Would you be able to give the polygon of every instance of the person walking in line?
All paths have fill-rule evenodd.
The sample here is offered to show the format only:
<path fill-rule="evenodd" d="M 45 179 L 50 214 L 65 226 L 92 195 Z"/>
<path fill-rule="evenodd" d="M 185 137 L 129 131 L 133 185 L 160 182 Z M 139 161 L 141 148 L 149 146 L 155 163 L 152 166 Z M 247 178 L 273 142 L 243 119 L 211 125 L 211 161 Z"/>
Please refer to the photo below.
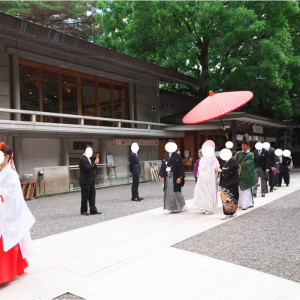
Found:
<path fill-rule="evenodd" d="M 177 146 L 173 139 L 169 139 L 168 143 L 166 144 L 165 149 L 167 153 L 164 157 L 162 162 L 159 174 L 161 176 L 164 187 L 164 209 L 166 214 L 177 212 L 182 212 L 186 210 L 186 205 L 184 197 L 181 190 L 184 184 L 185 173 L 184 170 L 184 166 L 181 156 L 176 152 Z"/>
<path fill-rule="evenodd" d="M 141 173 L 141 169 L 139 161 L 138 155 L 137 155 L 139 148 L 138 144 L 135 142 L 131 144 L 131 153 L 129 159 L 129 164 L 130 174 L 133 178 L 132 183 L 132 195 L 131 200 L 134 201 L 140 201 L 144 199 L 140 197 L 139 196 L 138 188 L 139 186 L 139 178 Z"/>
<path fill-rule="evenodd" d="M 193 167 L 193 171 L 196 184 L 197 183 L 198 169 L 200 160 L 203 156 L 200 148 L 198 151 L 198 158 L 195 163 Z"/>
<path fill-rule="evenodd" d="M 239 190 L 239 194 L 238 207 L 240 207 L 244 210 L 254 206 L 253 198 L 252 193 L 252 188 L 256 182 L 255 174 L 254 159 L 254 154 L 250 151 L 249 142 L 243 139 L 241 146 L 242 150 L 237 152 L 235 156 L 238 163 L 241 167 L 240 173 Z"/>
<path fill-rule="evenodd" d="M 17 276 L 24 274 L 28 266 L 27 257 L 32 254 L 32 243 L 30 233 L 31 228 L 35 222 L 35 219 L 31 213 L 24 199 L 18 174 L 12 167 L 10 163 L 12 159 L 12 149 L 1 141 L 0 146 L 0 284 L 11 281 Z"/>
<path fill-rule="evenodd" d="M 263 143 L 263 147 L 266 149 L 267 153 L 266 167 L 266 171 L 268 178 L 270 190 L 270 192 L 273 192 L 274 186 L 274 173 L 276 170 L 276 158 L 275 151 L 273 147 L 270 147 L 270 145 L 268 142 L 264 142 L 266 143 Z"/>
<path fill-rule="evenodd" d="M 88 207 L 87 203 L 89 203 L 90 213 L 91 215 L 98 214 L 102 214 L 97 209 L 95 205 L 95 198 L 96 194 L 95 187 L 95 177 L 94 172 L 97 168 L 97 164 L 99 164 L 99 155 L 96 156 L 94 163 L 91 162 L 91 158 L 93 154 L 93 150 L 91 146 L 87 145 L 83 154 L 80 158 L 79 161 L 80 175 L 79 182 L 81 189 L 81 207 L 80 209 L 81 215 L 88 216 Z"/>
<path fill-rule="evenodd" d="M 218 205 L 218 199 L 217 197 L 218 187 L 217 183 L 219 164 L 214 152 L 215 150 L 215 144 L 212 140 L 208 140 L 203 143 L 202 148 L 202 157 L 199 163 L 198 172 L 198 179 L 195 187 L 194 194 L 194 204 L 202 209 L 204 209 L 204 213 L 208 215 L 214 211 Z"/>
<path fill-rule="evenodd" d="M 265 197 L 266 189 L 267 191 L 266 178 L 266 170 L 267 156 L 267 152 L 263 147 L 262 143 L 258 141 L 255 145 L 256 150 L 254 150 L 254 161 L 255 169 L 256 183 L 253 189 L 253 195 L 255 198 L 257 194 L 258 182 L 259 177 L 261 181 L 261 191 L 262 197 Z"/>
<path fill-rule="evenodd" d="M 222 160 L 220 166 L 217 170 L 221 174 L 220 178 L 220 182 L 221 192 L 220 190 L 222 204 L 223 208 L 224 218 L 221 220 L 226 220 L 235 216 L 236 210 L 237 212 L 239 193 L 239 185 L 240 177 L 238 173 L 239 165 L 235 158 L 232 157 L 232 151 L 229 149 L 221 149 L 220 156 Z"/>
<path fill-rule="evenodd" d="M 279 185 L 278 182 L 279 169 L 280 163 L 280 157 L 282 154 L 282 150 L 280 149 L 276 149 L 275 152 L 276 168 L 276 170 L 274 172 L 274 190 L 276 190 Z"/>
<path fill-rule="evenodd" d="M 287 149 L 283 151 L 281 156 L 279 156 L 280 163 L 279 166 L 278 182 L 278 186 L 281 186 L 282 182 L 282 178 L 287 187 L 288 185 L 289 187 L 290 179 L 289 168 L 292 163 L 291 152 Z"/>

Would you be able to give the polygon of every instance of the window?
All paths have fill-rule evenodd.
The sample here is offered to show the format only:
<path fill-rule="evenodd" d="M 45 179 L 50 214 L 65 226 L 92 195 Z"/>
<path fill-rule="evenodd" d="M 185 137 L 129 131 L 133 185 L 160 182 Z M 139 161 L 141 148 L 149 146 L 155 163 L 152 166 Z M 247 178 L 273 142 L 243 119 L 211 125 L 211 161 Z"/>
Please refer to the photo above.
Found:
<path fill-rule="evenodd" d="M 45 112 L 59 113 L 60 112 L 59 101 L 59 73 L 48 70 L 42 70 L 41 79 L 42 77 L 42 105 L 41 110 Z M 58 123 L 61 120 L 57 117 L 47 116 L 44 116 L 43 119 L 44 122 Z"/>
<path fill-rule="evenodd" d="M 82 109 L 82 115 L 87 116 L 92 116 L 96 117 L 97 115 L 96 105 L 95 90 L 95 81 L 85 79 L 81 79 L 81 89 Z M 88 125 L 97 125 L 96 121 L 90 120 L 85 120 L 85 124 Z"/>
<path fill-rule="evenodd" d="M 76 77 L 66 75 L 62 74 L 61 78 L 62 94 L 62 113 L 67 114 L 72 114 L 76 115 L 78 114 L 78 110 L 77 89 L 77 81 Z M 64 118 L 62 123 L 68 123 L 77 124 L 79 120 L 68 118 Z"/>
<path fill-rule="evenodd" d="M 79 115 L 111 118 L 128 119 L 128 85 L 124 83 L 66 70 L 37 63 L 21 59 L 20 62 L 20 85 L 21 109 L 28 110 Z M 56 123 L 60 122 L 72 124 L 78 124 L 79 120 L 70 118 L 62 118 L 49 116 L 41 118 L 37 115 L 37 121 Z M 112 123 L 89 120 L 85 120 L 85 125 L 105 125 L 112 126 Z M 30 115 L 22 115 L 22 120 L 30 120 Z"/>
<path fill-rule="evenodd" d="M 40 110 L 39 93 L 39 71 L 36 67 L 25 66 L 21 65 L 19 74 L 20 76 L 20 91 L 21 105 L 21 109 L 25 110 L 38 111 Z M 22 115 L 21 118 L 22 121 L 30 121 L 30 115 Z"/>

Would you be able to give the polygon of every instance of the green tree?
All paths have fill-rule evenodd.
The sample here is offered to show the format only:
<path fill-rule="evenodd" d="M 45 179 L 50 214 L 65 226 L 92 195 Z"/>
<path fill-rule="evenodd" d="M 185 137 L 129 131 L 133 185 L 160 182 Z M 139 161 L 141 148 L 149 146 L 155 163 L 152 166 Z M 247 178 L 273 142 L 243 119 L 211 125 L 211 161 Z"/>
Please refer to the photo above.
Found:
<path fill-rule="evenodd" d="M 98 34 L 101 29 L 101 27 L 96 17 L 96 2 L 80 1 L 2 1 L 0 4 L 0 11 L 12 15 L 20 17 L 23 19 L 52 28 L 64 33 L 73 35 L 80 38 L 91 40 L 94 35 Z"/>
<path fill-rule="evenodd" d="M 115 1 L 105 2 L 101 1 L 97 3 L 100 11 L 98 17 L 103 27 L 103 31 L 95 38 L 95 42 L 116 50 L 168 68 L 174 69 L 199 79 L 199 89 L 163 83 L 165 88 L 180 91 L 197 96 L 201 99 L 205 98 L 210 90 L 217 92 L 235 90 L 250 90 L 254 92 L 255 97 L 245 108 L 250 112 L 282 120 L 292 117 L 293 105 L 291 94 L 298 79 L 299 67 L 298 39 L 294 40 L 293 33 L 297 26 L 291 26 L 299 14 L 299 2 L 240 2 L 234 1 L 230 2 L 172 1 L 153 1 L 145 2 L 137 1 L 123 2 Z M 292 92 L 295 96 L 294 103 L 298 101 L 299 93 Z"/>

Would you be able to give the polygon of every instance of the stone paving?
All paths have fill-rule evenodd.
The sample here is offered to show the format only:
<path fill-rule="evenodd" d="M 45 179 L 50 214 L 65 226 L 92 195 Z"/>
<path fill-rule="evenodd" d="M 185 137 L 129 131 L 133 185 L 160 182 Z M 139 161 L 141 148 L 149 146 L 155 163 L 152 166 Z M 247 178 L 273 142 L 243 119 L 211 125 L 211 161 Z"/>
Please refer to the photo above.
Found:
<path fill-rule="evenodd" d="M 99 215 L 82 216 L 80 213 L 80 191 L 38 198 L 26 202 L 36 219 L 36 222 L 31 231 L 32 238 L 36 239 L 82 227 L 110 220 L 121 217 L 155 208 L 162 207 L 163 203 L 163 194 L 162 183 L 158 182 L 145 182 L 140 184 L 139 188 L 140 196 L 145 198 L 140 202 L 131 201 L 131 185 L 126 185 L 102 188 L 103 189 L 96 189 L 96 207 L 103 213 Z M 191 199 L 193 195 L 195 183 L 191 180 L 187 180 L 183 189 L 183 193 L 186 199 Z"/>
<path fill-rule="evenodd" d="M 300 190 L 289 195 L 272 202 L 239 217 L 234 219 L 230 222 L 220 225 L 179 243 L 175 247 L 222 260 L 281 277 L 291 280 L 296 281 L 300 283 L 300 234 L 299 229 L 300 221 Z M 281 190 L 285 189 L 284 185 Z"/>
<path fill-rule="evenodd" d="M 63 197 L 71 195 L 71 201 L 75 208 L 67 201 L 54 199 L 58 196 L 47 197 L 50 203 L 41 198 L 28 202 L 30 206 L 39 200 L 41 219 L 35 210 L 38 228 L 44 225 L 54 228 L 37 230 L 34 242 L 35 254 L 29 258 L 29 269 L 26 275 L 18 277 L 12 282 L 0 286 L 0 299 L 50 299 L 106 299 L 138 300 L 185 299 L 189 300 L 204 299 L 270 299 L 275 300 L 300 299 L 300 285 L 296 280 L 294 269 L 297 265 L 294 246 L 300 245 L 297 240 L 268 237 L 269 245 L 263 243 L 263 231 L 271 232 L 265 224 L 269 223 L 287 235 L 296 235 L 299 231 L 293 223 L 292 230 L 288 230 L 291 224 L 285 219 L 289 217 L 299 225 L 298 209 L 299 205 L 297 201 L 300 188 L 300 172 L 293 172 L 290 186 L 269 194 L 265 197 L 256 197 L 255 208 L 244 211 L 239 210 L 236 218 L 222 221 L 222 211 L 219 207 L 214 214 L 206 216 L 193 206 L 192 200 L 187 200 L 188 208 L 187 212 L 168 215 L 163 215 L 161 184 L 149 183 L 149 195 L 145 186 L 141 185 L 141 193 L 144 187 L 146 199 L 139 203 L 132 203 L 127 196 L 130 186 L 112 188 L 107 197 L 115 198 L 113 190 L 117 191 L 116 203 L 121 207 L 134 207 L 130 209 L 119 209 L 125 215 L 112 214 L 109 220 L 96 219 L 97 216 L 82 217 L 78 212 L 79 199 L 73 194 L 63 195 Z M 277 264 L 269 250 L 279 245 L 286 255 L 293 255 L 294 265 L 285 261 L 279 261 L 291 274 L 290 280 L 285 279 L 286 274 L 270 275 L 267 269 L 258 272 L 252 264 L 247 267 L 239 265 L 240 250 L 250 244 L 245 240 L 244 235 L 236 233 L 240 225 L 248 239 L 255 239 L 261 243 L 253 243 L 249 254 L 259 252 L 262 260 L 271 257 L 272 264 Z M 213 238 L 215 242 L 210 245 L 210 253 L 203 255 L 197 249 L 204 251 L 206 247 L 193 249 L 186 247 L 185 242 L 197 239 L 189 245 L 198 244 L 205 234 L 202 244 L 209 243 L 209 237 Z M 56 219 L 58 226 L 54 223 L 47 223 L 47 213 L 61 213 Z M 235 250 L 237 260 L 230 262 L 231 246 L 234 241 L 238 246 Z M 220 259 L 211 257 L 213 253 L 221 252 L 226 248 L 226 256 Z M 193 193 L 194 182 L 190 181 L 185 187 L 189 193 Z M 103 213 L 102 219 L 110 211 L 102 201 Z M 274 222 L 278 216 L 276 211 L 280 211 L 286 218 L 279 217 L 279 222 Z M 77 219 L 72 219 L 70 228 L 64 224 L 70 222 L 70 217 L 66 218 L 66 214 Z M 259 222 L 264 218 L 263 229 L 255 222 Z M 285 206 L 283 200 L 290 201 L 291 206 Z M 157 195 L 157 202 L 149 200 Z M 154 203 L 156 208 L 146 208 Z M 103 190 L 98 190 L 98 196 L 102 195 Z M 230 244 L 229 233 L 233 233 Z M 114 209 L 115 202 L 109 202 Z M 40 233 L 44 238 L 37 238 Z M 290 242 L 293 250 L 290 252 Z M 269 221 L 265 218 L 268 213 Z"/>

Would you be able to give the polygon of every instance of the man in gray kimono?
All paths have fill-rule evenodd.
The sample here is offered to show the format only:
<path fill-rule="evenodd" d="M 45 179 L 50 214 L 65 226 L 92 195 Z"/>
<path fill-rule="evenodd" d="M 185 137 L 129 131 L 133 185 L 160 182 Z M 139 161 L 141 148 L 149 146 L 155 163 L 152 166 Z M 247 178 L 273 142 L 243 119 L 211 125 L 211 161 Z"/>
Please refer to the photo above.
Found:
<path fill-rule="evenodd" d="M 174 140 L 170 139 L 166 145 L 165 148 L 168 153 L 164 157 L 159 174 L 162 178 L 162 182 L 164 183 L 164 208 L 166 213 L 181 212 L 186 210 L 186 206 L 184 197 L 181 191 L 184 184 L 184 179 L 185 175 L 183 162 L 181 156 L 176 152 L 177 146 Z"/>

